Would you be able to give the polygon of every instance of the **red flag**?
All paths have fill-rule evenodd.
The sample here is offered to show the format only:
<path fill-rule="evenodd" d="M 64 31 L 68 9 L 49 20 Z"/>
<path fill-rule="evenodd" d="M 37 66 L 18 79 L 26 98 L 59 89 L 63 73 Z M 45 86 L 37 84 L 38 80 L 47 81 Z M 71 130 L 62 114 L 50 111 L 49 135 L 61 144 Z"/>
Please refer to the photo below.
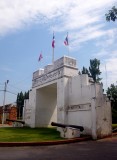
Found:
<path fill-rule="evenodd" d="M 64 43 L 67 47 L 69 44 L 68 39 L 68 35 L 67 35 L 64 41 Z"/>
<path fill-rule="evenodd" d="M 52 48 L 55 48 L 55 37 L 53 32 L 53 37 L 52 44 Z"/>
<path fill-rule="evenodd" d="M 39 61 L 41 61 L 42 57 L 43 59 L 42 52 L 39 56 L 38 62 Z"/>

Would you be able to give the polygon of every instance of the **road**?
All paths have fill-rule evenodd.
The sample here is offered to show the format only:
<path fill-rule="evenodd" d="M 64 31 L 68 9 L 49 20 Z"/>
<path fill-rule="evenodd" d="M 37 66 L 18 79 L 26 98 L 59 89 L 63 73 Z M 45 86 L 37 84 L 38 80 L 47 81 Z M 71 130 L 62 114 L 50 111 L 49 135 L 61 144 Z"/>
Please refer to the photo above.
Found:
<path fill-rule="evenodd" d="M 0 160 L 117 160 L 117 137 L 112 137 L 114 138 L 109 138 L 101 140 L 95 141 L 88 141 L 80 142 L 69 144 L 59 145 L 49 146 L 45 146 L 27 147 L 0 147 Z"/>

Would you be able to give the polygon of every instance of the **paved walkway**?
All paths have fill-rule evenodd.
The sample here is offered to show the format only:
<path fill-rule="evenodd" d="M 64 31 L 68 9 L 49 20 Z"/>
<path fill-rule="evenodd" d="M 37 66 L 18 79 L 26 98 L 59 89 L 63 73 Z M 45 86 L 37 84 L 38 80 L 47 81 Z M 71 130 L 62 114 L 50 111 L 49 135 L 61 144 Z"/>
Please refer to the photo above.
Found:
<path fill-rule="evenodd" d="M 117 160 L 117 136 L 114 136 L 116 137 L 103 139 L 96 141 L 87 141 L 75 143 L 59 145 L 49 146 L 22 147 L 0 147 L 0 160 Z"/>

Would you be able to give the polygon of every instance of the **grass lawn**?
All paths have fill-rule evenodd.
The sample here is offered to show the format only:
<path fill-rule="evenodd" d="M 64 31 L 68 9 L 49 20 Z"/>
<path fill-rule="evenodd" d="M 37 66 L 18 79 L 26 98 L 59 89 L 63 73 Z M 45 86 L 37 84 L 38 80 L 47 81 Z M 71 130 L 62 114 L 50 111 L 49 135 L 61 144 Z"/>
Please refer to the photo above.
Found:
<path fill-rule="evenodd" d="M 4 128 L 0 128 L 0 142 L 34 142 L 51 141 L 60 140 L 63 138 L 60 138 L 60 134 L 57 130 L 56 132 L 56 128 L 30 128 L 26 127 L 22 128 L 17 128 L 8 127 Z"/>
<path fill-rule="evenodd" d="M 117 128 L 117 124 L 112 124 L 112 128 L 114 129 Z"/>

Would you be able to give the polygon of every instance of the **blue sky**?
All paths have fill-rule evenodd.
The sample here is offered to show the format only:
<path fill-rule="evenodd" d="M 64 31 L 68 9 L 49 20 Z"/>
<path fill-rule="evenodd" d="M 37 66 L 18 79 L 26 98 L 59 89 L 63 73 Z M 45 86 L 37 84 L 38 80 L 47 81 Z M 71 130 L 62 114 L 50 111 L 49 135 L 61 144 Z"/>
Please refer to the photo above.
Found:
<path fill-rule="evenodd" d="M 32 81 L 32 73 L 37 70 L 52 62 L 52 48 L 51 46 L 53 30 L 55 33 L 55 39 L 56 43 L 55 52 L 55 60 L 65 55 L 69 55 L 67 49 L 64 45 L 64 40 L 68 31 L 69 35 L 69 47 L 70 51 L 69 56 L 76 58 L 79 71 L 84 66 L 88 68 L 90 59 L 96 58 L 100 60 L 101 64 L 100 68 L 102 72 L 101 77 L 104 79 L 102 80 L 105 89 L 112 83 L 116 84 L 117 78 L 117 22 L 106 22 L 105 15 L 112 6 L 117 6 L 116 0 L 84 0 L 86 1 L 78 0 L 13 0 L 0 0 L 0 67 L 0 105 L 4 104 L 3 103 L 3 96 L 4 82 L 9 79 L 9 82 L 6 89 L 13 94 L 6 92 L 6 103 L 11 103 L 16 101 L 16 94 L 21 91 L 26 91 L 31 89 Z M 41 51 L 43 55 L 43 59 L 38 63 L 38 58 Z"/>

